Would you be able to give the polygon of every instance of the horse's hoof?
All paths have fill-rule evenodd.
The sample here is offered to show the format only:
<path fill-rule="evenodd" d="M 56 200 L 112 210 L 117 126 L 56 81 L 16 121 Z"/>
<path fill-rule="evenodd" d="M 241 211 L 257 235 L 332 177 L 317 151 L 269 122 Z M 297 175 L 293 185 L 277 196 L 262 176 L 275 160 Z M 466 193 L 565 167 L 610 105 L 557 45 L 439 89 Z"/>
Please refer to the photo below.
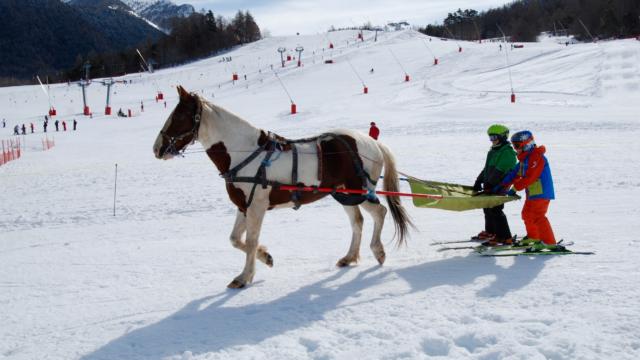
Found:
<path fill-rule="evenodd" d="M 237 289 L 244 288 L 246 284 L 246 283 L 239 281 L 241 280 L 234 279 L 232 282 L 227 285 L 228 288 Z"/>
<path fill-rule="evenodd" d="M 379 263 L 379 265 L 383 265 L 386 259 L 386 255 L 387 254 L 383 253 L 377 256 L 376 257 L 376 258 Z"/>
<path fill-rule="evenodd" d="M 339 260 L 336 265 L 338 267 L 346 267 L 350 265 L 353 261 L 350 260 L 346 258 L 343 258 Z"/>
<path fill-rule="evenodd" d="M 274 263 L 273 258 L 270 254 L 267 253 L 265 258 L 265 264 L 270 267 L 273 267 Z"/>

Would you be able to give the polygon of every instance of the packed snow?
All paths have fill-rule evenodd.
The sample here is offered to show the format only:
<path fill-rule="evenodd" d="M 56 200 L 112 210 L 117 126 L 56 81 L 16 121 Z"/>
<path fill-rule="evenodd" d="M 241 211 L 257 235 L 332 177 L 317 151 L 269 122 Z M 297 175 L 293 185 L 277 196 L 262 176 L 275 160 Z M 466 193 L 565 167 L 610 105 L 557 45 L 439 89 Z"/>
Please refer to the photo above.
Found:
<path fill-rule="evenodd" d="M 445 41 L 409 31 L 364 34 L 364 42 L 356 42 L 356 31 L 265 39 L 204 60 L 152 73 L 130 74 L 116 79 L 132 83 L 113 85 L 111 97 L 112 116 L 104 116 L 106 88 L 95 79 L 86 91 L 93 117 L 83 116 L 81 88 L 74 83 L 50 85 L 48 97 L 40 86 L 0 88 L 0 116 L 8 121 L 0 136 L 8 140 L 15 124 L 36 124 L 36 133 L 22 136 L 23 156 L 0 167 L 0 359 L 417 359 L 440 358 L 502 359 L 637 359 L 640 355 L 640 226 L 639 217 L 640 175 L 636 157 L 640 154 L 640 41 L 630 40 L 568 45 L 548 40 L 513 49 L 506 44 Z M 258 263 L 254 283 L 240 291 L 225 287 L 243 268 L 245 255 L 228 243 L 235 214 L 217 170 L 196 143 L 185 157 L 161 162 L 152 154 L 153 141 L 177 102 L 177 84 L 229 110 L 257 126 L 289 138 L 302 138 L 341 127 L 367 131 L 372 120 L 381 128 L 380 140 L 392 149 L 400 171 L 424 179 L 471 184 L 483 166 L 490 144 L 485 128 L 501 122 L 514 131 L 528 129 L 547 150 L 557 192 L 548 215 L 557 237 L 576 243 L 572 249 L 597 252 L 593 255 L 488 258 L 466 251 L 439 252 L 432 242 L 463 240 L 483 229 L 482 210 L 459 213 L 413 207 L 409 197 L 402 200 L 417 227 L 406 247 L 395 248 L 390 217 L 382 233 L 388 260 L 380 267 L 368 248 L 372 222 L 366 213 L 360 264 L 346 268 L 335 268 L 336 261 L 347 253 L 351 235 L 349 220 L 340 205 L 329 197 L 299 209 L 271 210 L 265 218 L 260 239 L 274 257 L 273 269 Z M 505 205 L 512 232 L 524 236 L 520 201 Z M 50 103 L 57 111 L 46 133 L 56 146 L 43 152 L 42 122 Z M 278 47 L 285 47 L 293 59 L 281 67 Z M 69 130 L 55 132 L 53 120 L 66 120 Z M 114 116 L 119 109 L 133 112 L 130 118 Z M 304 46 L 300 68 L 294 48 Z M 77 132 L 69 129 L 74 118 L 79 121 Z M 291 100 L 297 105 L 298 114 L 290 114 Z M 154 99 L 161 91 L 167 103 Z M 517 102 L 509 102 L 512 88 Z"/>

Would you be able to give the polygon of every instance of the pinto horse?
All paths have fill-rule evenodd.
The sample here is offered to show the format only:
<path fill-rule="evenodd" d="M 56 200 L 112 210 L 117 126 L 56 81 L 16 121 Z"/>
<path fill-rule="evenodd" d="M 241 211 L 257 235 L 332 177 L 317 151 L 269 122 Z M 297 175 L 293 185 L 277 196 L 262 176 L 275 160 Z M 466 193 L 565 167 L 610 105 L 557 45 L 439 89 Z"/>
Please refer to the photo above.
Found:
<path fill-rule="evenodd" d="M 363 222 L 360 206 L 374 218 L 374 229 L 370 247 L 379 264 L 383 264 L 386 256 L 380 237 L 387 209 L 380 203 L 375 194 L 375 187 L 384 166 L 385 170 L 383 185 L 385 191 L 398 191 L 398 178 L 393 156 L 386 146 L 362 133 L 349 130 L 336 130 L 307 139 L 289 140 L 257 128 L 234 114 L 201 98 L 196 94 L 190 94 L 183 87 L 177 86 L 180 101 L 166 121 L 155 142 L 153 149 L 156 158 L 167 160 L 183 152 L 190 143 L 200 142 L 226 182 L 226 189 L 231 201 L 238 209 L 234 227 L 230 236 L 232 245 L 246 253 L 246 261 L 243 271 L 227 286 L 231 288 L 241 288 L 253 281 L 256 258 L 269 266 L 273 267 L 273 258 L 258 241 L 263 218 L 267 210 L 279 208 L 296 208 L 323 198 L 327 193 L 279 189 L 281 185 L 287 185 L 341 189 L 365 189 L 367 194 L 346 194 L 334 191 L 330 194 L 344 206 L 352 227 L 351 245 L 346 255 L 338 261 L 337 266 L 347 266 L 358 261 Z M 398 196 L 387 196 L 387 200 L 395 225 L 398 245 L 404 244 L 410 222 Z"/>

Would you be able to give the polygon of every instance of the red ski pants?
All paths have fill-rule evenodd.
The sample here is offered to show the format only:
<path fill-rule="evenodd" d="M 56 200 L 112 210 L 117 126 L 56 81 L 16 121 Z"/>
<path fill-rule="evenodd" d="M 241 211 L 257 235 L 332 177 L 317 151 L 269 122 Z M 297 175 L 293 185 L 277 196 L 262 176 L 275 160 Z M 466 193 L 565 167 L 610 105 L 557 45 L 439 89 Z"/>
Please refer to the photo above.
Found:
<path fill-rule="evenodd" d="M 541 199 L 529 200 L 528 198 L 525 202 L 522 212 L 522 218 L 524 221 L 528 237 L 532 239 L 538 239 L 547 244 L 555 244 L 556 242 L 551 226 L 546 216 L 547 211 L 551 200 L 545 199 Z"/>

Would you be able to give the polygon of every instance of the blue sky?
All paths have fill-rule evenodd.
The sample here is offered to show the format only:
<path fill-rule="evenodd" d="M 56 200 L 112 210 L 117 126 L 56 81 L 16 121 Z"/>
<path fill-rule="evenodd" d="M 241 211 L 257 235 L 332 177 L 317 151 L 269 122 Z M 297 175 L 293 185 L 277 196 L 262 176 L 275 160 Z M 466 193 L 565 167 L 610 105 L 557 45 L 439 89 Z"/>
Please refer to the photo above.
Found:
<path fill-rule="evenodd" d="M 405 20 L 414 25 L 423 26 L 430 23 L 441 22 L 447 14 L 460 8 L 465 9 L 485 10 L 489 8 L 502 6 L 510 1 L 504 0 L 399 0 L 395 1 L 387 0 L 326 0 L 320 1 L 300 0 L 172 0 L 178 4 L 190 3 L 198 10 L 203 9 L 212 10 L 215 14 L 230 18 L 239 10 L 250 10 L 262 31 L 266 30 L 273 35 L 290 35 L 299 32 L 303 34 L 311 34 L 325 31 L 332 25 L 339 27 L 361 25 L 369 21 L 375 25 L 383 25 L 388 22 L 393 21 Z"/>

